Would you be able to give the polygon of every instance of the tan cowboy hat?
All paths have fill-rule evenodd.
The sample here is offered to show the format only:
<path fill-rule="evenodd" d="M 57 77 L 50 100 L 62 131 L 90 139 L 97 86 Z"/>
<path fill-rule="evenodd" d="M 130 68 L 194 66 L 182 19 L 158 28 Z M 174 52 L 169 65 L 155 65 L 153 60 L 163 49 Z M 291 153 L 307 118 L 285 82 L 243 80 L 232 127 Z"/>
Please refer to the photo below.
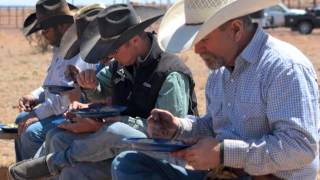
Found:
<path fill-rule="evenodd" d="M 45 29 L 49 27 L 53 27 L 59 24 L 68 23 L 73 23 L 74 21 L 73 13 L 66 0 L 38 0 L 36 4 L 36 15 L 38 23 L 41 29 Z"/>
<path fill-rule="evenodd" d="M 23 34 L 26 36 L 28 36 L 35 32 L 36 32 L 42 29 L 38 21 L 36 12 L 32 12 L 32 13 L 28 15 L 24 21 L 23 26 Z M 77 7 L 69 3 L 68 2 L 69 9 L 72 11 L 74 11 L 78 9 Z"/>
<path fill-rule="evenodd" d="M 244 16 L 273 5 L 279 3 L 279 0 L 178 0 L 166 13 L 160 25 L 159 30 L 158 41 L 162 49 L 173 53 L 177 53 L 189 49 L 211 32 L 228 21 L 238 17 Z"/>
<path fill-rule="evenodd" d="M 68 60 L 79 54 L 80 50 L 80 39 L 83 33 L 89 24 L 91 22 L 95 20 L 98 13 L 102 10 L 106 8 L 106 5 L 105 5 L 101 3 L 96 3 L 94 4 L 89 5 L 83 7 L 76 12 L 75 19 L 75 23 L 71 25 L 68 29 L 64 34 L 62 38 L 60 43 L 59 54 L 63 59 Z"/>

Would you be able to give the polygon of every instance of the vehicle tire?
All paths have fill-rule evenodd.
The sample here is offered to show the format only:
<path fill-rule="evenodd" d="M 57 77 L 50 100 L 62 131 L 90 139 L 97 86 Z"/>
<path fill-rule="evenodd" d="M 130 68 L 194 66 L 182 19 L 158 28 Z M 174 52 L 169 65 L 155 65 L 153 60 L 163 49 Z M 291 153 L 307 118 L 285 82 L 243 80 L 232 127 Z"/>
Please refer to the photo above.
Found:
<path fill-rule="evenodd" d="M 310 22 L 306 21 L 303 21 L 298 24 L 298 29 L 301 34 L 310 34 L 312 32 L 313 28 L 313 26 Z"/>

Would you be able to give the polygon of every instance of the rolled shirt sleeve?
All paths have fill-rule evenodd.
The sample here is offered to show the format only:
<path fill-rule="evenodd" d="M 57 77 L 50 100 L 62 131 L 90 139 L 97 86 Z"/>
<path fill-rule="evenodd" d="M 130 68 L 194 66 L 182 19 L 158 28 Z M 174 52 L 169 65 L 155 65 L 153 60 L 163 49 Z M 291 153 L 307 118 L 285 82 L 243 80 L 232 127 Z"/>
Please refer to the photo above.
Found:
<path fill-rule="evenodd" d="M 39 100 L 41 102 L 45 101 L 44 100 L 44 89 L 41 87 L 40 87 L 36 89 L 31 92 L 31 95 L 35 98 Z"/>
<path fill-rule="evenodd" d="M 104 100 L 109 97 L 112 97 L 112 75 L 111 69 L 109 65 L 101 69 L 97 75 L 97 84 L 96 89 L 92 90 L 84 90 L 84 91 L 89 99 L 90 101 L 99 100 Z"/>
<path fill-rule="evenodd" d="M 85 62 L 81 59 L 79 55 L 78 55 L 67 61 L 59 57 L 57 47 L 53 51 L 53 58 L 50 65 L 48 69 L 47 75 L 45 79 L 43 84 L 44 86 L 48 85 L 69 86 L 73 85 L 74 82 L 66 79 L 65 75 L 66 69 L 67 71 L 67 66 L 72 65 L 77 67 L 81 71 L 89 69 L 95 69 L 95 64 L 89 64 Z M 33 96 L 38 97 L 41 103 L 36 107 L 34 111 L 36 115 L 40 120 L 49 117 L 53 115 L 60 115 L 64 113 L 68 108 L 70 102 L 67 96 L 62 96 L 58 94 L 53 94 L 46 90 L 41 87 L 36 90 L 32 92 Z"/>
<path fill-rule="evenodd" d="M 178 117 L 185 117 L 188 113 L 190 87 L 188 78 L 184 75 L 177 72 L 171 72 L 166 78 L 159 92 L 159 93 L 155 106 L 157 108 L 166 110 L 170 112 L 174 115 Z"/>
<path fill-rule="evenodd" d="M 44 119 L 53 115 L 58 115 L 62 114 L 68 109 L 70 102 L 67 96 L 61 96 L 57 94 L 53 94 L 48 92 L 44 92 L 47 93 L 45 101 L 40 104 L 36 107 L 34 111 L 36 115 L 40 120 L 43 119 Z"/>

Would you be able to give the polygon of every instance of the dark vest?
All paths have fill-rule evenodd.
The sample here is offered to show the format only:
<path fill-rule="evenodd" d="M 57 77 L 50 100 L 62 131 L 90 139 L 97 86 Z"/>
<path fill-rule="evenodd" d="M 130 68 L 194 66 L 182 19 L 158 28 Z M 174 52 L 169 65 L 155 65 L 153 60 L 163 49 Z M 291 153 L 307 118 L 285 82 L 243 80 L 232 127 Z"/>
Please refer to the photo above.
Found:
<path fill-rule="evenodd" d="M 120 65 L 115 61 L 111 65 L 113 88 L 112 104 L 127 106 L 128 108 L 124 114 L 129 116 L 147 118 L 150 114 L 151 110 L 155 108 L 156 100 L 157 102 L 158 95 L 163 83 L 168 75 L 173 72 L 178 72 L 188 76 L 190 87 L 190 93 L 188 114 L 198 115 L 197 107 L 197 103 L 194 91 L 194 83 L 191 72 L 181 60 L 177 56 L 161 51 L 154 39 L 152 47 L 153 46 L 148 58 L 145 62 L 130 66 L 124 67 Z"/>

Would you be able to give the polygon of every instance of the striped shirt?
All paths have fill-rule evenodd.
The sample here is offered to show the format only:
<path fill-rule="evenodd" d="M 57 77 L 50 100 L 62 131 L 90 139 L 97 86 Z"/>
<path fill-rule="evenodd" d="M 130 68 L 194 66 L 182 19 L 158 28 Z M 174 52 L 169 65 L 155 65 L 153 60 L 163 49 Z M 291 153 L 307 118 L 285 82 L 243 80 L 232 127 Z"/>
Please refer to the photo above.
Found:
<path fill-rule="evenodd" d="M 265 33 L 262 29 L 258 28 L 253 38 L 236 60 L 235 67 L 232 72 L 223 67 L 212 72 L 209 76 L 206 87 L 207 114 L 196 121 L 189 118 L 180 121 L 182 128 L 178 139 L 190 137 L 214 136 L 224 143 L 224 166 L 243 169 L 251 175 L 257 175 L 272 174 L 280 178 L 301 180 L 316 179 L 319 161 L 318 150 L 319 135 L 317 130 L 319 117 L 318 88 L 315 72 L 311 63 L 300 51 L 291 45 L 276 39 Z"/>

